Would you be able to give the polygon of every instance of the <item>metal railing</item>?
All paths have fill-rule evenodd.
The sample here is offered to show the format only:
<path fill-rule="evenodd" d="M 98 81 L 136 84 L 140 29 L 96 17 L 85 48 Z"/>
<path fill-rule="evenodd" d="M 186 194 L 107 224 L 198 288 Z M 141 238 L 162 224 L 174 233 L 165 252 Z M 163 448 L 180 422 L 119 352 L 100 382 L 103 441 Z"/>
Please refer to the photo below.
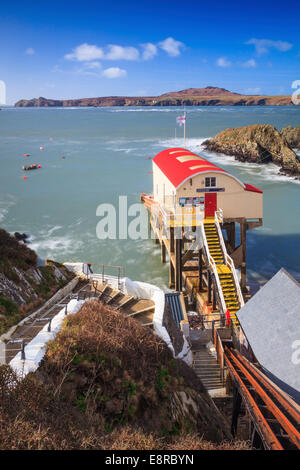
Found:
<path fill-rule="evenodd" d="M 215 223 L 217 230 L 221 246 L 223 252 L 226 265 L 229 267 L 232 273 L 234 281 L 236 292 L 239 300 L 240 306 L 241 308 L 244 304 L 244 301 L 236 271 L 236 269 L 233 261 L 231 257 L 228 255 L 220 225 L 219 221 L 220 219 L 222 224 L 223 220 L 223 213 L 222 209 L 219 209 L 219 210 L 215 212 Z"/>
<path fill-rule="evenodd" d="M 220 369 L 220 376 L 222 383 L 222 385 L 224 385 L 225 379 L 225 367 L 224 350 L 221 338 L 215 325 L 213 323 L 212 333 L 213 331 L 213 341 L 215 348 L 217 356 L 217 362 L 219 363 Z"/>
<path fill-rule="evenodd" d="M 151 206 L 151 215 L 157 218 L 161 216 L 163 224 L 167 227 L 185 227 L 198 226 L 202 223 L 204 216 L 203 210 L 200 209 L 200 206 L 186 206 L 182 207 L 178 205 L 175 206 L 166 204 L 162 204 L 155 202 Z"/>
<path fill-rule="evenodd" d="M 213 258 L 210 253 L 209 247 L 208 246 L 205 232 L 204 228 L 204 224 L 201 224 L 201 231 L 203 242 L 207 255 L 210 267 L 214 274 L 220 299 L 222 305 L 223 313 L 227 312 L 226 311 L 226 305 L 220 281 L 219 276 L 215 262 Z"/>
<path fill-rule="evenodd" d="M 99 280 L 104 284 L 112 280 L 116 280 L 118 290 L 122 290 L 123 288 L 121 280 L 125 277 L 125 267 L 121 266 L 110 265 L 94 263 L 86 263 L 89 269 L 86 275 L 86 279 L 91 281 L 95 280 Z M 113 274 L 107 273 L 107 270 L 115 272 Z M 100 272 L 94 272 L 94 267 L 97 271 L 99 269 Z"/>

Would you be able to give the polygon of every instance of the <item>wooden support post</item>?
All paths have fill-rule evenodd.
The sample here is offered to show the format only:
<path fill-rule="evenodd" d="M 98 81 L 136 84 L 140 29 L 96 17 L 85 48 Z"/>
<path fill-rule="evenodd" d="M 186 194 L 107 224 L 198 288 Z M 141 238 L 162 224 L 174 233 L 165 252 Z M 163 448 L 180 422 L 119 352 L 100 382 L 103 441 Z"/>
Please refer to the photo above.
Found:
<path fill-rule="evenodd" d="M 182 239 L 175 239 L 175 290 L 178 291 L 182 291 Z"/>
<path fill-rule="evenodd" d="M 169 230 L 169 241 L 170 245 L 169 262 L 169 288 L 174 288 L 175 286 L 175 270 L 172 262 L 171 255 L 172 254 L 174 253 L 174 227 L 170 227 Z"/>
<path fill-rule="evenodd" d="M 246 222 L 242 222 L 241 224 L 240 222 L 240 241 L 242 248 L 242 258 L 241 269 L 241 287 L 242 291 L 246 291 L 246 229 L 247 227 Z"/>
<path fill-rule="evenodd" d="M 198 287 L 199 292 L 201 292 L 203 287 L 203 271 L 202 254 L 202 247 L 199 251 L 199 289 Z"/>
<path fill-rule="evenodd" d="M 257 450 L 263 450 L 264 448 L 263 442 L 261 438 L 254 425 L 253 426 L 253 431 L 250 439 L 251 441 L 251 447 Z"/>
<path fill-rule="evenodd" d="M 231 432 L 234 438 L 236 435 L 238 422 L 238 418 L 240 413 L 242 398 L 236 386 L 235 388 L 233 400 L 232 418 L 231 427 Z"/>
<path fill-rule="evenodd" d="M 146 211 L 148 212 L 148 238 L 151 239 L 151 229 L 152 231 L 151 222 L 151 212 L 150 210 Z"/>
<path fill-rule="evenodd" d="M 174 267 L 172 263 L 171 258 L 169 260 L 169 288 L 174 288 L 175 286 L 175 272 Z"/>
<path fill-rule="evenodd" d="M 214 312 L 215 309 L 216 311 L 216 292 L 215 285 L 213 285 L 213 308 L 212 306 Z"/>
<path fill-rule="evenodd" d="M 212 279 L 210 271 L 208 269 L 208 303 L 210 304 L 212 300 L 212 294 L 211 296 L 212 286 Z"/>
<path fill-rule="evenodd" d="M 161 243 L 161 262 L 164 263 L 166 262 L 166 247 L 162 238 Z"/>
<path fill-rule="evenodd" d="M 170 227 L 170 252 L 173 253 L 174 253 L 174 227 Z"/>
<path fill-rule="evenodd" d="M 233 222 L 229 223 L 231 224 L 227 224 L 226 229 L 228 242 L 234 252 L 236 244 L 235 241 L 235 223 Z"/>

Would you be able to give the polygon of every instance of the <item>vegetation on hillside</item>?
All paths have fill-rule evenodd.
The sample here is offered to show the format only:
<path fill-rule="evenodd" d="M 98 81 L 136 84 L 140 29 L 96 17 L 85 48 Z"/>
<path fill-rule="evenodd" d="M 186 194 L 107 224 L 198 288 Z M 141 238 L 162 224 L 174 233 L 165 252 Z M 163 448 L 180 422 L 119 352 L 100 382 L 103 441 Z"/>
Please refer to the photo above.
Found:
<path fill-rule="evenodd" d="M 8 366 L 0 366 L 0 449 L 199 449 L 236 449 L 249 448 L 245 442 L 224 442 L 224 436 L 218 414 L 211 404 L 209 397 L 202 391 L 199 396 L 197 392 L 202 387 L 193 371 L 181 361 L 174 360 L 167 346 L 149 329 L 120 313 L 95 301 L 88 301 L 77 314 L 67 317 L 63 328 L 55 340 L 50 343 L 45 358 L 36 374 L 29 374 L 23 381 L 19 381 Z M 184 393 L 193 400 L 199 399 L 199 415 L 191 408 L 187 416 L 174 413 L 174 398 L 177 393 Z"/>
<path fill-rule="evenodd" d="M 74 274 L 69 272 L 64 266 L 57 263 L 45 266 L 37 266 L 37 254 L 25 244 L 19 241 L 4 230 L 0 228 L 0 335 L 6 331 L 40 306 L 56 292 L 60 288 L 64 286 L 68 281 L 74 277 Z"/>

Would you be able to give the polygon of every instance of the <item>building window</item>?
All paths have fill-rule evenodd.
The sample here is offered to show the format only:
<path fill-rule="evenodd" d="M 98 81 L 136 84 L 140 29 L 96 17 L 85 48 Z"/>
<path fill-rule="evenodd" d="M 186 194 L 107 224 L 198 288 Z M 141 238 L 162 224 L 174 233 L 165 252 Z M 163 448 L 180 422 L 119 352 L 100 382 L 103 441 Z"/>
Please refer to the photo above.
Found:
<path fill-rule="evenodd" d="M 205 187 L 216 187 L 216 177 L 206 177 L 205 180 Z"/>

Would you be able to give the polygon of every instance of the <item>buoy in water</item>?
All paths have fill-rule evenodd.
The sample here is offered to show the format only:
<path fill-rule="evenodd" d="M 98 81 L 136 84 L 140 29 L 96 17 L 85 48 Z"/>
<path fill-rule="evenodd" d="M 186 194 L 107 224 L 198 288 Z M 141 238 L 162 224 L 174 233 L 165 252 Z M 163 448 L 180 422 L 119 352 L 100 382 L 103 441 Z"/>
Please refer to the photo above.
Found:
<path fill-rule="evenodd" d="M 65 159 L 65 156 L 61 156 L 62 159 Z"/>
<path fill-rule="evenodd" d="M 41 168 L 41 165 L 38 165 L 38 168 Z"/>
<path fill-rule="evenodd" d="M 25 180 L 29 177 L 26 176 L 24 176 L 23 179 Z"/>
<path fill-rule="evenodd" d="M 26 157 L 30 156 L 30 154 L 24 154 L 25 158 Z"/>
<path fill-rule="evenodd" d="M 41 145 L 40 150 L 44 150 L 44 146 L 43 148 Z"/>

